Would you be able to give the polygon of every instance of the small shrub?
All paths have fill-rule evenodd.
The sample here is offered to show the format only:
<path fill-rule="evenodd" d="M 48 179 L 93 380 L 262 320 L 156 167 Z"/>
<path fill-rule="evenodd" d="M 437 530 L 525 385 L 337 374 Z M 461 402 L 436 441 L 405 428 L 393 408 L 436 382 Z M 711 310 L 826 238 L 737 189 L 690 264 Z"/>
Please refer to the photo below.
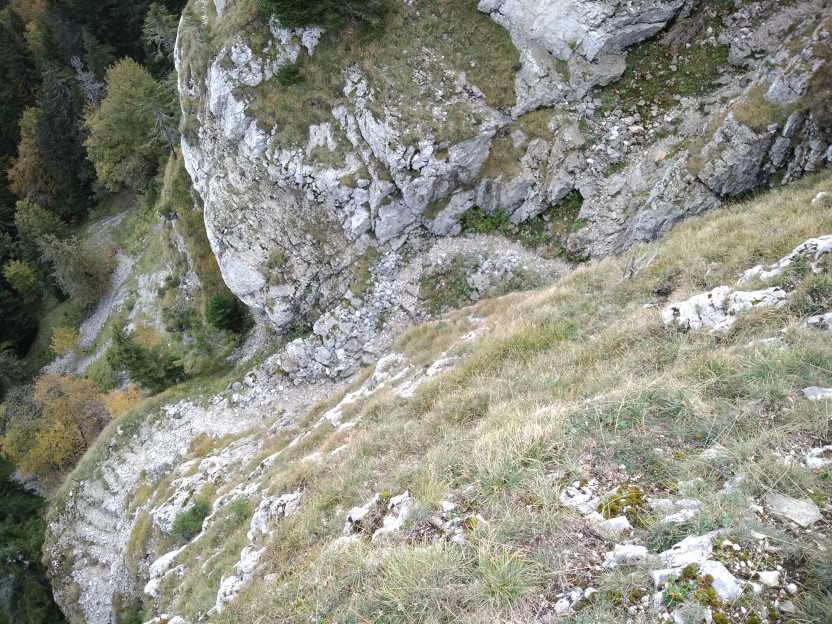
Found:
<path fill-rule="evenodd" d="M 303 78 L 297 65 L 289 63 L 284 63 L 279 69 L 275 75 L 278 82 L 281 86 L 290 86 L 302 82 Z"/>
<path fill-rule="evenodd" d="M 198 500 L 185 512 L 177 516 L 171 527 L 171 535 L 182 538 L 189 541 L 201 531 L 203 521 L 210 514 L 210 506 L 208 502 L 203 500 Z"/>
<path fill-rule="evenodd" d="M 228 517 L 234 525 L 240 525 L 250 518 L 252 514 L 250 502 L 245 499 L 237 499 L 229 505 L 229 512 Z"/>
<path fill-rule="evenodd" d="M 176 289 L 180 284 L 180 280 L 177 276 L 171 275 L 166 276 L 162 285 L 157 292 L 157 296 L 160 298 L 164 298 L 164 297 L 168 291 Z"/>
<path fill-rule="evenodd" d="M 162 318 L 165 324 L 166 330 L 172 332 L 182 332 L 199 327 L 202 323 L 201 319 L 197 311 L 192 308 L 179 304 L 162 310 Z"/>
<path fill-rule="evenodd" d="M 510 231 L 512 227 L 508 213 L 503 210 L 498 210 L 491 213 L 485 213 L 480 207 L 474 207 L 463 214 L 461 219 L 462 233 L 471 233 L 490 234 L 496 232 L 506 233 Z"/>
<path fill-rule="evenodd" d="M 76 353 L 80 351 L 79 345 L 80 345 L 81 336 L 78 330 L 68 327 L 59 327 L 54 330 L 50 343 L 51 350 L 58 356 L 63 356 L 72 351 Z"/>
<path fill-rule="evenodd" d="M 107 359 L 114 370 L 125 371 L 132 382 L 147 389 L 153 393 L 157 393 L 185 379 L 185 371 L 181 362 L 161 345 L 150 348 L 140 345 L 122 329 L 117 329 L 113 336 L 113 343 L 107 354 Z"/>
<path fill-rule="evenodd" d="M 121 622 L 121 624 L 140 624 L 145 620 L 144 616 L 142 612 L 134 612 L 125 617 Z"/>

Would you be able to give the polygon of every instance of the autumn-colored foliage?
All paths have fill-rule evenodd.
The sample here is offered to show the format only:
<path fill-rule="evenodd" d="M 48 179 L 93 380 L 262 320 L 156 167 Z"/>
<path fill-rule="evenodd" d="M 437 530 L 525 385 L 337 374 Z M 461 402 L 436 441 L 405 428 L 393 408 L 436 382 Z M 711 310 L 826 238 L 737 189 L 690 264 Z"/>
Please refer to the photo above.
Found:
<path fill-rule="evenodd" d="M 93 382 L 83 379 L 73 379 L 70 375 L 46 374 L 37 379 L 30 391 L 8 398 L 0 409 L 0 419 L 5 422 L 5 434 L 2 439 L 2 453 L 17 464 L 22 473 L 36 476 L 42 483 L 49 484 L 58 481 L 63 474 L 74 465 L 110 419 L 105 399 Z"/>
<path fill-rule="evenodd" d="M 29 107 L 25 110 L 20 123 L 21 139 L 18 148 L 18 154 L 8 172 L 9 186 L 12 192 L 20 198 L 33 197 L 53 197 L 57 195 L 58 189 L 56 182 L 48 172 L 43 158 L 38 147 L 35 132 L 37 109 Z"/>
<path fill-rule="evenodd" d="M 112 420 L 120 417 L 128 411 L 142 402 L 142 395 L 136 388 L 129 387 L 122 391 L 114 390 L 108 393 L 104 398 L 105 406 Z"/>
<path fill-rule="evenodd" d="M 50 347 L 53 352 L 60 356 L 64 356 L 70 351 L 78 351 L 81 338 L 80 333 L 76 329 L 68 327 L 59 327 L 54 330 L 50 343 Z"/>

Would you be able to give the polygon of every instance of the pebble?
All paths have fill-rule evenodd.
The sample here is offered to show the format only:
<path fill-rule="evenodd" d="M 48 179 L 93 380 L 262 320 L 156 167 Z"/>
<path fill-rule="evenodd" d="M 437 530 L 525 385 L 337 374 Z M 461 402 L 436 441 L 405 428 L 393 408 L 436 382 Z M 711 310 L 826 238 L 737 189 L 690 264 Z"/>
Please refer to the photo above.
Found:
<path fill-rule="evenodd" d="M 779 604 L 778 608 L 781 613 L 791 614 L 795 612 L 796 608 L 792 601 L 786 600 Z"/>

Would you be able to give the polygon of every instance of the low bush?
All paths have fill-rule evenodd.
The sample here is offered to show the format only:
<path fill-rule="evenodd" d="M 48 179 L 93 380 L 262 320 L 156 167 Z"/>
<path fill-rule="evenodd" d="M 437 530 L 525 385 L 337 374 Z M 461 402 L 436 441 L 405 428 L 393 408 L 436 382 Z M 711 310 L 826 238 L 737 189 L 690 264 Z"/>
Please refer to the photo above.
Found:
<path fill-rule="evenodd" d="M 189 541 L 199 533 L 202 527 L 203 520 L 210 514 L 210 506 L 208 502 L 203 500 L 198 500 L 185 512 L 177 516 L 171 527 L 171 535 L 182 538 Z"/>
<path fill-rule="evenodd" d="M 95 246 L 89 241 L 74 237 L 63 240 L 51 235 L 40 237 L 37 243 L 44 260 L 53 266 L 53 277 L 63 293 L 74 300 L 78 305 L 88 308 L 93 307 L 110 288 L 110 276 L 116 265 L 114 258 Z"/>

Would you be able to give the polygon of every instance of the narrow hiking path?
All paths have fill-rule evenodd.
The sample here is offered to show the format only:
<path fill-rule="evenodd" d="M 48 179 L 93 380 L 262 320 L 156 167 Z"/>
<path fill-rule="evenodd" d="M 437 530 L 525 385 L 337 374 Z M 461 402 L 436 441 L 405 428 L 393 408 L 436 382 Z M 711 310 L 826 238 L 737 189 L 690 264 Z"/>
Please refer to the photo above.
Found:
<path fill-rule="evenodd" d="M 94 311 L 81 325 L 79 329 L 81 338 L 79 343 L 80 353 L 71 351 L 61 357 L 54 360 L 45 366 L 43 371 L 47 373 L 61 373 L 82 374 L 97 357 L 97 354 L 90 354 L 86 351 L 91 347 L 109 317 L 117 295 L 121 287 L 131 273 L 134 263 L 133 259 L 118 252 L 117 257 L 118 264 L 112 275 L 110 288 L 100 301 Z"/>

